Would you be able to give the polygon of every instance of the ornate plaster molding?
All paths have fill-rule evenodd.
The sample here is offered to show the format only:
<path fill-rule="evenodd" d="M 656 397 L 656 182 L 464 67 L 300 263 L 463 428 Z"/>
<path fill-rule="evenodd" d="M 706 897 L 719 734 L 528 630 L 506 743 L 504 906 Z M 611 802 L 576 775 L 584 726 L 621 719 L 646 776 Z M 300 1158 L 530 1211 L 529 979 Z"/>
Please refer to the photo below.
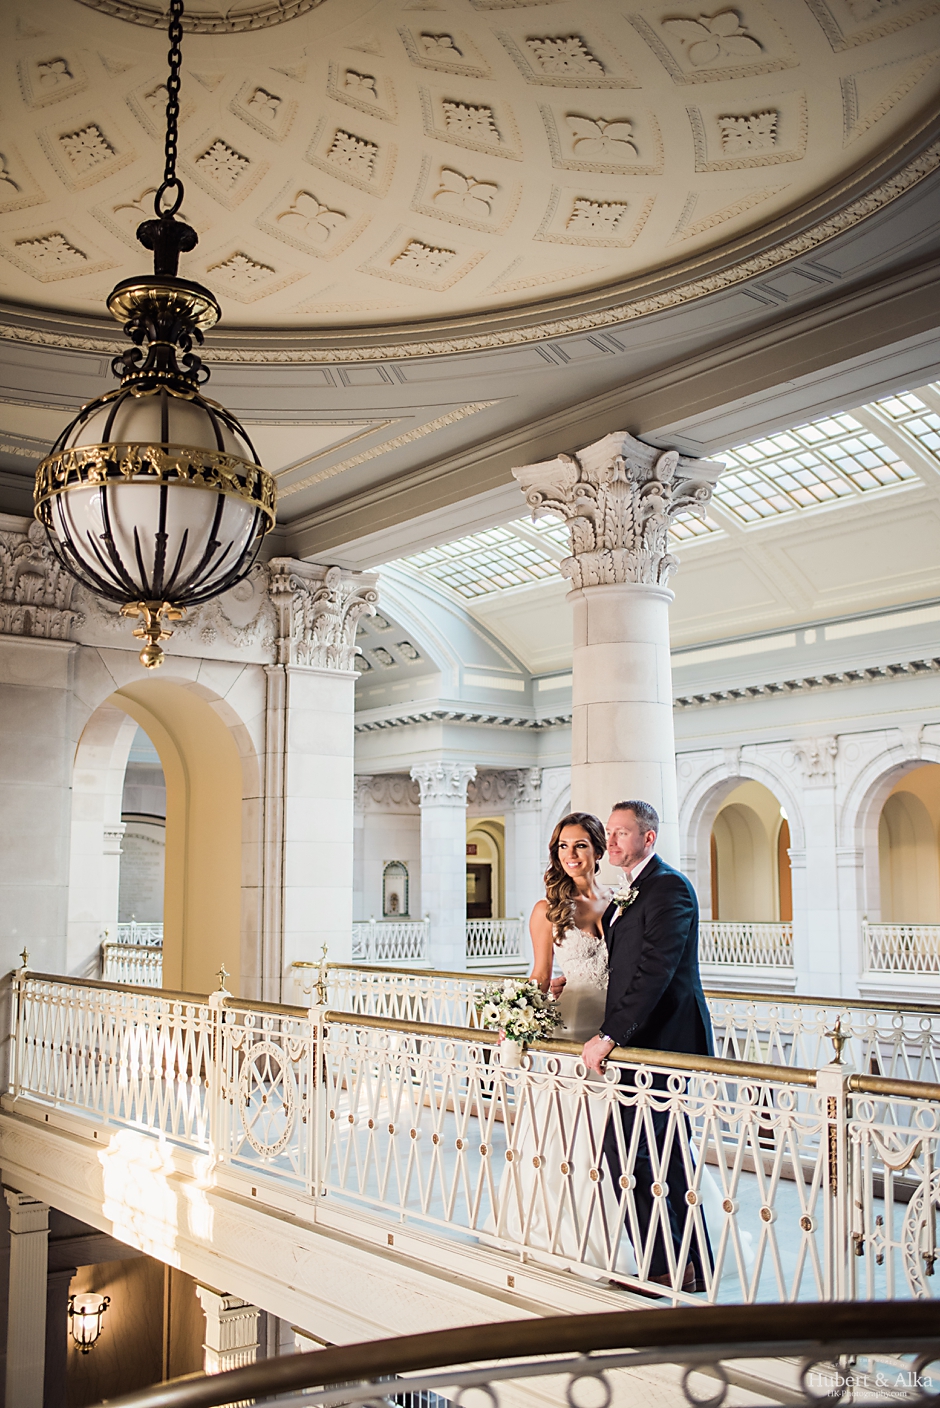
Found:
<path fill-rule="evenodd" d="M 0 633 L 65 641 L 72 640 L 74 630 L 83 623 L 84 617 L 72 604 L 77 584 L 60 566 L 46 540 L 45 529 L 33 520 L 23 532 L 0 530 Z"/>
<path fill-rule="evenodd" d="M 831 241 L 900 198 L 940 168 L 940 140 L 931 128 L 918 134 L 923 145 L 911 156 L 904 157 L 905 143 L 881 155 L 873 167 L 844 184 L 836 194 L 816 202 L 816 217 L 807 206 L 705 255 L 696 256 L 666 275 L 654 273 L 581 298 L 578 303 L 526 305 L 514 326 L 505 315 L 492 330 L 482 330 L 477 319 L 440 320 L 437 325 L 389 324 L 386 329 L 339 329 L 304 335 L 290 329 L 243 329 L 215 334 L 203 357 L 207 363 L 272 364 L 292 365 L 354 363 L 454 355 L 473 351 L 527 344 L 620 325 L 670 310 L 765 275 Z M 121 338 L 103 322 L 92 327 L 81 316 L 11 307 L 0 312 L 0 340 L 115 355 Z M 583 306 L 602 299 L 602 306 Z M 119 0 L 101 0 L 102 7 Z M 889 173 L 878 179 L 878 169 Z"/>
<path fill-rule="evenodd" d="M 357 647 L 355 643 L 356 627 L 362 615 L 374 615 L 378 595 L 375 575 L 283 558 L 272 558 L 268 565 L 270 596 L 278 615 L 275 663 L 307 666 L 345 672 L 354 670 Z"/>
<path fill-rule="evenodd" d="M 479 806 L 494 805 L 515 808 L 536 808 L 540 805 L 541 767 L 531 767 L 522 769 L 478 770 L 476 777 L 468 783 L 467 794 L 468 804 Z"/>
<path fill-rule="evenodd" d="M 191 1 L 183 22 L 184 30 L 194 33 L 213 34 L 234 33 L 269 28 L 296 18 L 321 4 L 324 0 L 257 0 L 253 3 L 240 5 L 236 15 L 227 14 L 228 6 L 216 7 Z M 161 29 L 166 29 L 168 6 L 153 0 L 80 0 L 88 7 L 112 17 L 142 26 Z"/>
<path fill-rule="evenodd" d="M 835 765 L 839 747 L 838 736 L 827 736 L 820 738 L 803 740 L 794 744 L 793 751 L 800 765 L 805 781 L 809 784 L 831 784 L 835 778 Z"/>
<path fill-rule="evenodd" d="M 563 454 L 552 460 L 512 469 L 535 519 L 548 513 L 560 516 L 567 522 L 573 555 L 563 560 L 559 570 L 577 587 L 628 583 L 664 586 L 678 562 L 668 551 L 668 529 L 680 512 L 702 517 L 723 467 L 719 462 L 695 459 L 648 445 L 625 432 L 615 432 L 579 451 L 575 457 Z"/>
<path fill-rule="evenodd" d="M 413 777 L 406 774 L 392 774 L 360 775 L 355 776 L 354 803 L 357 810 L 416 811 L 420 805 L 421 795 L 419 783 Z"/>
<path fill-rule="evenodd" d="M 419 764 L 412 767 L 411 776 L 418 784 L 420 791 L 420 802 L 422 807 L 427 805 L 467 807 L 468 785 L 476 777 L 477 769 L 472 765 L 444 761 L 437 763 Z"/>

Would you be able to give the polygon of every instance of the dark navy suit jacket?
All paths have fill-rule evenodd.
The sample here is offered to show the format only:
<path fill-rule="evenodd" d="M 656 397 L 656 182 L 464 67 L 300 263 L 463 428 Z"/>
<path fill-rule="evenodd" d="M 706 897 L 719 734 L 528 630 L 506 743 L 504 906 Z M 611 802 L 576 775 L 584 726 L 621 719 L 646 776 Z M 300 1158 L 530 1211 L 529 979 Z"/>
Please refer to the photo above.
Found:
<path fill-rule="evenodd" d="M 714 1054 L 711 1022 L 701 982 L 698 961 L 698 902 L 690 880 L 654 854 L 636 880 L 638 898 L 619 915 L 613 902 L 604 916 L 603 924 L 609 957 L 609 973 L 607 1003 L 602 1031 L 620 1045 L 696 1054 Z"/>

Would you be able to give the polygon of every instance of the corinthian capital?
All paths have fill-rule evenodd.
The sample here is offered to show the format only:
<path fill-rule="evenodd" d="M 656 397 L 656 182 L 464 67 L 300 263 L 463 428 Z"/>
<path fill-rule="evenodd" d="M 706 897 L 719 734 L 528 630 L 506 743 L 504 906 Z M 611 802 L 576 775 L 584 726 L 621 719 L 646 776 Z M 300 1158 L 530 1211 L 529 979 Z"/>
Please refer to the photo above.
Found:
<path fill-rule="evenodd" d="M 282 558 L 273 558 L 268 564 L 269 594 L 278 614 L 277 663 L 303 665 L 339 671 L 352 671 L 355 667 L 357 622 L 364 615 L 373 615 L 378 597 L 375 575 Z"/>
<path fill-rule="evenodd" d="M 419 784 L 421 805 L 439 805 L 466 806 L 468 783 L 476 777 L 475 766 L 452 762 L 441 762 L 415 765 L 411 770 L 411 777 Z"/>
<path fill-rule="evenodd" d="M 560 515 L 568 524 L 572 556 L 561 562 L 561 571 L 575 587 L 619 583 L 665 584 L 678 563 L 668 550 L 667 534 L 672 521 L 682 513 L 702 517 L 724 465 L 648 445 L 625 432 L 615 432 L 571 456 L 563 454 L 552 460 L 512 469 L 535 519 L 546 514 Z"/>

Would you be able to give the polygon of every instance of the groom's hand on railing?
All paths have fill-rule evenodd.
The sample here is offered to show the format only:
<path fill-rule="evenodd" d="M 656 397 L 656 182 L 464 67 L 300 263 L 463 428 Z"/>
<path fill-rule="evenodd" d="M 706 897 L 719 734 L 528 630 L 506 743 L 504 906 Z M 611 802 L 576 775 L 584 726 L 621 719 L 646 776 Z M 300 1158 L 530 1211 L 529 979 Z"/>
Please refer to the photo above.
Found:
<path fill-rule="evenodd" d="M 582 1060 L 588 1068 L 602 1074 L 606 1059 L 614 1048 L 615 1043 L 609 1038 L 602 1035 L 597 1035 L 585 1043 L 582 1052 Z"/>

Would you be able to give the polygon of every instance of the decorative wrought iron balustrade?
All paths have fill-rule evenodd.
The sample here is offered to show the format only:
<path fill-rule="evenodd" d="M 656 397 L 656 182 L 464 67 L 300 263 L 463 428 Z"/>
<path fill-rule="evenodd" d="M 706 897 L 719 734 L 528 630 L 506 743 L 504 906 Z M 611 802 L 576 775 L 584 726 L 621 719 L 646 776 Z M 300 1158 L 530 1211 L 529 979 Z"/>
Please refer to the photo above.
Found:
<path fill-rule="evenodd" d="M 297 1197 L 311 1222 L 349 1229 L 360 1216 L 370 1225 L 420 1229 L 428 1258 L 475 1256 L 474 1248 L 571 1272 L 689 1303 L 935 1296 L 936 1214 L 940 1193 L 940 1085 L 893 1080 L 826 1063 L 817 1068 L 618 1049 L 601 1079 L 583 1070 L 578 1047 L 559 1041 L 536 1044 L 520 1068 L 504 1065 L 493 1032 L 338 1011 L 137 990 L 21 972 L 14 976 L 13 1063 L 6 1106 L 25 1118 L 84 1117 L 103 1129 L 127 1127 L 206 1154 L 230 1187 L 241 1179 L 257 1202 Z M 670 1186 L 679 1243 L 657 1241 Z M 702 1294 L 685 1283 L 688 1264 L 702 1277 Z M 657 1252 L 665 1258 L 667 1286 L 658 1281 Z"/>
<path fill-rule="evenodd" d="M 466 954 L 468 965 L 473 966 L 488 962 L 510 962 L 517 965 L 523 962 L 522 938 L 523 934 L 523 922 L 521 918 L 494 918 L 490 919 L 468 919 L 466 923 Z"/>
<path fill-rule="evenodd" d="M 118 922 L 117 927 L 117 934 L 116 943 L 121 944 L 161 948 L 163 944 L 164 927 L 163 922 L 146 923 L 134 920 L 126 922 Z"/>
<path fill-rule="evenodd" d="M 866 972 L 873 974 L 903 974 L 940 976 L 940 925 L 924 924 L 872 923 L 865 921 L 863 925 L 863 953 Z"/>
<path fill-rule="evenodd" d="M 373 1408 L 378 1405 L 488 1402 L 494 1408 L 534 1401 L 578 1404 L 668 1401 L 694 1408 L 721 1408 L 722 1403 L 775 1402 L 811 1406 L 838 1401 L 869 1404 L 871 1408 L 934 1403 L 940 1387 L 940 1336 L 934 1307 L 926 1305 L 851 1306 L 816 1304 L 648 1310 L 514 1320 L 341 1346 L 267 1360 L 210 1377 L 190 1376 L 109 1401 L 112 1408 L 217 1408 L 237 1402 L 276 1403 L 282 1408 Z"/>
<path fill-rule="evenodd" d="M 793 969 L 793 925 L 788 922 L 769 923 L 744 921 L 740 922 L 702 921 L 700 927 L 699 958 L 702 965 L 721 965 L 778 969 Z"/>
<path fill-rule="evenodd" d="M 352 956 L 354 961 L 384 964 L 426 962 L 428 954 L 429 920 L 356 921 L 353 925 L 353 937 Z"/>

